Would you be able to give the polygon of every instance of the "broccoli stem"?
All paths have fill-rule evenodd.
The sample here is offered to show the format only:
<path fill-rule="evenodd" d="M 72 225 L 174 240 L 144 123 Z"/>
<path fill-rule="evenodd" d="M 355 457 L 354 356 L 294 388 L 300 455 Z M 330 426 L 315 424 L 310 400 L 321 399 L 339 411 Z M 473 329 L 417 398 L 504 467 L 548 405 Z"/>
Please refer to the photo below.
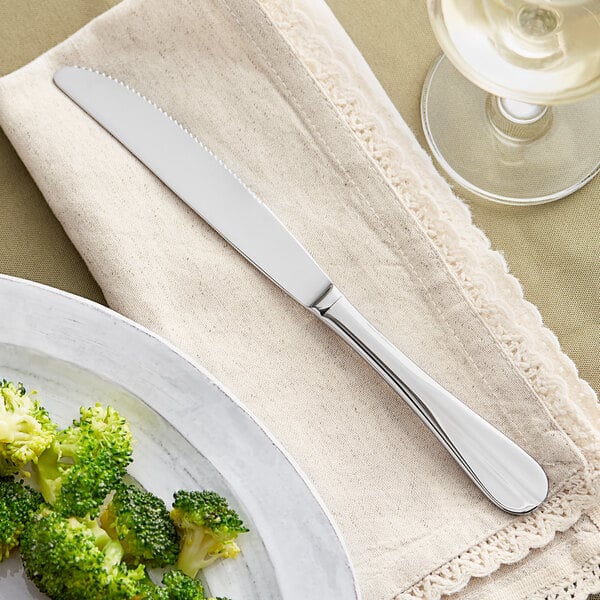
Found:
<path fill-rule="evenodd" d="M 119 542 L 115 540 L 110 540 L 104 547 L 103 551 L 104 553 L 103 568 L 108 571 L 120 564 L 124 554 L 123 548 Z"/>
<path fill-rule="evenodd" d="M 94 541 L 99 550 L 103 550 L 111 540 L 111 538 L 107 532 L 102 528 L 96 519 L 84 519 L 70 518 L 69 522 L 76 527 L 78 523 L 85 523 L 94 536 Z"/>
<path fill-rule="evenodd" d="M 2 410 L 2 418 L 0 422 L 0 442 L 5 443 L 9 443 L 22 440 L 28 438 L 32 432 L 41 430 L 39 423 L 32 416 L 19 413 L 9 413 Z"/>
<path fill-rule="evenodd" d="M 36 467 L 41 491 L 44 498 L 49 504 L 54 505 L 59 495 L 62 483 L 62 472 L 58 469 L 57 454 L 51 446 L 40 455 Z"/>
<path fill-rule="evenodd" d="M 194 530 L 184 534 L 182 541 L 181 548 L 176 567 L 191 578 L 195 578 L 199 570 L 204 568 L 217 560 L 218 556 L 206 558 L 215 540 L 209 535 L 205 535 L 201 530 Z"/>

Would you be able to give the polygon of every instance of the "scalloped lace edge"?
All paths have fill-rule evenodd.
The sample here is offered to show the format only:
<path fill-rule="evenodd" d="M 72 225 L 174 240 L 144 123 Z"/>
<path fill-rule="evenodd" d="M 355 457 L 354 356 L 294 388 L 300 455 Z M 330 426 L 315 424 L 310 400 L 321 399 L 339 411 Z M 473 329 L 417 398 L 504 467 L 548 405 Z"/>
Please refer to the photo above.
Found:
<path fill-rule="evenodd" d="M 411 213 L 438 251 L 463 292 L 510 361 L 544 404 L 559 427 L 566 433 L 591 465 L 600 464 L 600 441 L 594 425 L 598 423 L 597 397 L 589 384 L 579 378 L 576 366 L 561 350 L 556 335 L 544 326 L 538 308 L 525 300 L 520 282 L 508 272 L 508 266 L 500 253 L 492 250 L 488 239 L 472 222 L 469 210 L 454 194 L 437 172 L 408 129 L 395 128 L 376 116 L 358 85 L 348 58 L 342 50 L 335 52 L 325 31 L 318 31 L 319 24 L 300 5 L 304 0 L 257 0 L 271 21 L 310 73 L 395 191 L 400 204 Z M 592 471 L 573 480 L 534 514 L 519 518 L 506 527 L 429 574 L 409 589 L 395 596 L 393 600 L 423 599 L 434 600 L 462 589 L 471 577 L 482 577 L 490 574 L 502 564 L 513 563 L 525 557 L 532 548 L 542 547 L 552 540 L 556 531 L 567 530 L 596 499 L 598 472 Z"/>
<path fill-rule="evenodd" d="M 409 589 L 394 596 L 393 600 L 431 599 L 455 593 L 462 589 L 472 577 L 483 577 L 489 575 L 503 564 L 515 563 L 527 556 L 532 548 L 540 548 L 552 541 L 557 531 L 566 531 L 580 518 L 590 496 L 588 481 L 576 477 L 560 492 L 556 494 L 545 504 L 543 509 L 514 521 L 508 526 L 466 551 L 431 573 Z"/>
<path fill-rule="evenodd" d="M 539 591 L 529 600 L 587 600 L 589 595 L 600 592 L 600 553 L 587 562 L 577 571 L 572 576 Z"/>

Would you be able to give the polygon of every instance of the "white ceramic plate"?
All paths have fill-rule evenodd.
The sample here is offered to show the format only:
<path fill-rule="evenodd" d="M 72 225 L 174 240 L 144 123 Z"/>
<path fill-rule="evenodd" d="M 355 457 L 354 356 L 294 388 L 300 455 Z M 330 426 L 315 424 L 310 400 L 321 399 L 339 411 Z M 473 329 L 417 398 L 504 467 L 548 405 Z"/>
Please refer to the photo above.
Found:
<path fill-rule="evenodd" d="M 78 415 L 78 406 L 102 402 L 111 404 L 130 420 L 136 443 L 131 475 L 170 504 L 174 490 L 211 488 L 225 496 L 240 513 L 251 532 L 239 538 L 242 552 L 236 559 L 208 567 L 205 579 L 211 593 L 237 600 L 351 600 L 359 598 L 348 557 L 331 519 L 306 480 L 278 445 L 253 418 L 215 379 L 163 340 L 142 327 L 108 309 L 78 297 L 25 280 L 0 275 L 0 377 L 23 382 L 28 389 L 38 389 L 40 399 L 58 423 L 66 425 Z M 18 556 L 0 563 L 0 599 L 45 598 L 24 576 Z"/>

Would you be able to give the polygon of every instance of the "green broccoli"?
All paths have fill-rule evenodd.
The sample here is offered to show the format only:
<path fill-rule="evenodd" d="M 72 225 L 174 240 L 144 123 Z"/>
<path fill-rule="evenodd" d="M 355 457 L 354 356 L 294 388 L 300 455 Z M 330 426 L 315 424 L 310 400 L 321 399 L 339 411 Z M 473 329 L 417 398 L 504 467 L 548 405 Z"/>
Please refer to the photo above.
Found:
<path fill-rule="evenodd" d="M 139 588 L 132 600 L 170 600 L 168 593 L 166 589 L 157 585 L 147 577 L 140 581 Z"/>
<path fill-rule="evenodd" d="M 211 491 L 179 491 L 174 494 L 174 502 L 171 517 L 181 536 L 180 552 L 176 567 L 190 577 L 195 578 L 199 570 L 211 564 L 219 558 L 234 558 L 241 551 L 235 541 L 239 534 L 248 531 L 235 511 L 228 506 L 227 501 L 216 493 Z"/>
<path fill-rule="evenodd" d="M 179 550 L 179 538 L 164 501 L 150 493 L 129 485 L 121 485 L 100 518 L 101 524 L 111 537 L 120 541 L 125 553 L 125 561 L 135 565 L 143 563 L 151 567 L 161 567 L 176 563 Z"/>
<path fill-rule="evenodd" d="M 192 578 L 178 570 L 173 570 L 164 574 L 162 581 L 168 594 L 168 600 L 207 600 L 202 583 L 198 580 Z"/>
<path fill-rule="evenodd" d="M 37 474 L 44 499 L 63 515 L 81 517 L 88 515 L 97 516 L 100 506 L 110 491 L 116 488 L 126 472 L 126 468 L 132 459 L 132 438 L 128 423 L 114 408 L 97 405 L 93 407 L 80 409 L 81 418 L 70 427 L 57 433 L 50 447 L 41 454 L 34 469 Z"/>
<path fill-rule="evenodd" d="M 35 391 L 28 395 L 22 384 L 15 384 L 4 379 L 0 383 L 0 475 L 10 475 L 15 474 L 31 461 L 36 462 L 39 456 L 51 443 L 55 434 L 56 426 L 51 420 L 47 412 L 34 397 Z"/>
<path fill-rule="evenodd" d="M 227 598 L 221 597 L 217 598 L 213 597 L 207 597 L 203 586 L 200 580 L 191 578 L 180 570 L 173 570 L 165 573 L 162 580 L 164 587 L 158 589 L 165 593 L 164 600 L 230 600 Z M 157 600 L 163 600 L 163 596 L 158 596 Z M 156 599 L 152 598 L 150 600 Z"/>
<path fill-rule="evenodd" d="M 22 481 L 15 480 L 11 477 L 0 477 L 0 561 L 9 556 L 11 550 L 18 546 L 20 537 L 27 522 L 43 502 L 42 495 L 30 488 L 25 486 Z"/>
<path fill-rule="evenodd" d="M 163 586 L 154 584 L 149 578 L 143 581 L 139 591 L 133 600 L 228 600 L 226 599 L 207 598 L 201 581 L 189 577 L 180 571 L 175 570 L 166 572 L 163 576 L 162 581 Z"/>
<path fill-rule="evenodd" d="M 21 538 L 21 553 L 26 573 L 40 590 L 54 600 L 130 600 L 137 597 L 139 592 L 147 578 L 144 568 L 141 564 L 134 570 L 130 570 L 121 562 L 123 550 L 118 541 L 112 540 L 96 521 L 90 518 L 78 519 L 74 517 L 66 518 L 48 507 L 44 507 L 27 524 Z"/>

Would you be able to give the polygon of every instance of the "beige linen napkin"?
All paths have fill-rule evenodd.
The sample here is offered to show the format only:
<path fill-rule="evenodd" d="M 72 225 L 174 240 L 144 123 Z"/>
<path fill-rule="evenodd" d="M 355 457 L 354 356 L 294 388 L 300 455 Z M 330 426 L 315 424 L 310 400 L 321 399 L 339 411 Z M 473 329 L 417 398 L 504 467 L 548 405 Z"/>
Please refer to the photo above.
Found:
<path fill-rule="evenodd" d="M 127 0 L 48 53 L 0 82 L 0 123 L 101 286 L 111 306 L 161 334 L 191 354 L 224 383 L 266 424 L 310 477 L 343 531 L 365 600 L 434 598 L 462 589 L 472 576 L 489 576 L 464 589 L 465 598 L 572 598 L 600 587 L 591 573 L 600 559 L 600 537 L 594 513 L 599 446 L 597 400 L 541 321 L 535 308 L 523 301 L 519 286 L 439 176 L 326 6 L 321 1 L 233 0 Z M 51 77 L 58 66 L 82 64 L 121 79 L 161 106 L 205 142 L 274 210 L 351 300 L 385 334 L 436 379 L 524 447 L 544 465 L 552 486 L 547 503 L 533 515 L 517 518 L 498 511 L 479 492 L 401 400 L 337 338 L 238 255 L 119 144 L 52 85 Z"/>

